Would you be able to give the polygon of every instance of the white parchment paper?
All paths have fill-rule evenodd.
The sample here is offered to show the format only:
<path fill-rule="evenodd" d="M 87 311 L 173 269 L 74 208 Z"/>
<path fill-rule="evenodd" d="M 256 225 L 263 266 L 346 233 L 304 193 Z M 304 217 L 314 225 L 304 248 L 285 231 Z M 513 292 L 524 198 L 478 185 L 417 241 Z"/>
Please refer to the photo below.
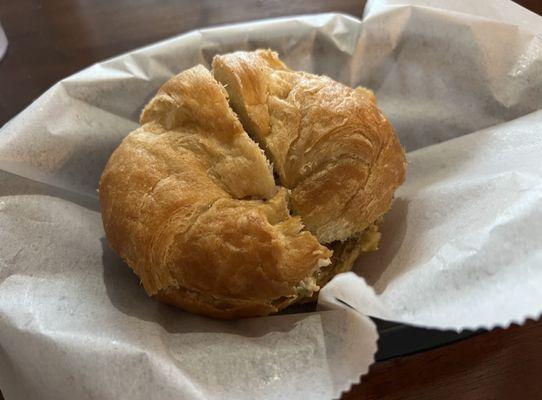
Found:
<path fill-rule="evenodd" d="M 328 14 L 286 18 L 195 31 L 97 64 L 58 83 L 0 130 L 0 386 L 7 399 L 146 399 L 297 398 L 326 399 L 337 397 L 368 370 L 376 350 L 377 332 L 367 314 L 417 325 L 456 329 L 503 326 L 539 315 L 542 309 L 542 111 L 542 19 L 509 1 L 415 1 L 376 1 L 369 1 L 362 22 L 344 15 Z M 198 63 L 208 65 L 214 54 L 236 50 L 271 46 L 291 67 L 328 75 L 349 85 L 363 85 L 375 90 L 380 106 L 390 118 L 409 153 L 409 175 L 384 223 L 381 251 L 360 258 L 355 273 L 338 276 L 320 294 L 323 311 L 226 322 L 195 316 L 148 299 L 129 268 L 106 246 L 95 189 L 106 160 L 123 137 L 136 127 L 141 108 L 169 76 Z M 358 310 L 345 308 L 338 298 Z"/>

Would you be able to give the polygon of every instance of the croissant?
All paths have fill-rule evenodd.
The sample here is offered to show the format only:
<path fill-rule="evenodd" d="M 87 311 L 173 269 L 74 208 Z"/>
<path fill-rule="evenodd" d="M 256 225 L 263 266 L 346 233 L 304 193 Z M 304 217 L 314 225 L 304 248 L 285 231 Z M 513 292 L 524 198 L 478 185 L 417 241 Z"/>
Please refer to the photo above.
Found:
<path fill-rule="evenodd" d="M 289 70 L 272 51 L 259 51 L 250 53 L 242 52 L 214 57 L 212 74 L 204 66 L 197 66 L 183 72 L 167 81 L 144 109 L 140 118 L 141 127 L 130 133 L 111 155 L 99 181 L 99 196 L 104 228 L 109 244 L 127 263 L 139 277 L 145 290 L 150 296 L 188 311 L 222 319 L 266 315 L 277 312 L 295 302 L 313 298 L 321 287 L 338 272 L 348 270 L 361 252 L 376 249 L 380 235 L 375 223 L 390 207 L 394 190 L 403 182 L 405 171 L 404 153 L 390 125 L 377 108 L 372 93 L 364 89 L 351 89 L 328 78 Z"/>

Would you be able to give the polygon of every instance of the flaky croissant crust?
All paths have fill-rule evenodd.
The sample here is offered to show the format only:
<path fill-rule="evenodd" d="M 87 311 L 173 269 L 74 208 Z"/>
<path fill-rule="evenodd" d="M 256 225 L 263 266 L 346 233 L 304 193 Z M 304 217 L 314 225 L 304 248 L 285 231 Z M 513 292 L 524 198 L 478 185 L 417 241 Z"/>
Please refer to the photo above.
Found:
<path fill-rule="evenodd" d="M 141 127 L 128 135 L 110 157 L 100 180 L 99 193 L 105 232 L 111 246 L 137 274 L 149 295 L 189 311 L 220 318 L 266 315 L 275 312 L 300 299 L 310 297 L 339 270 L 349 269 L 359 252 L 376 247 L 379 236 L 373 222 L 389 208 L 394 189 L 404 180 L 404 154 L 390 126 L 376 107 L 372 93 L 361 89 L 350 89 L 328 78 L 289 71 L 270 50 L 252 53 L 237 53 L 215 58 L 213 72 L 229 91 L 232 105 L 247 129 L 267 151 L 284 187 L 276 186 L 272 167 L 261 148 L 247 134 L 228 102 L 228 93 L 206 68 L 197 66 L 181 73 L 164 84 L 143 111 L 140 119 Z M 251 95 L 245 72 L 254 75 L 250 68 L 256 69 L 257 83 L 263 85 L 266 93 L 263 112 L 268 114 L 268 133 L 264 135 L 257 131 L 260 121 L 243 108 Z M 289 89 L 273 90 L 273 67 L 276 63 L 281 73 L 288 74 Z M 343 97 L 343 102 L 331 102 L 325 98 L 326 90 Z M 244 82 L 237 93 L 230 80 Z M 314 108 L 325 116 L 319 123 Z M 241 58 L 241 70 L 235 68 L 236 58 Z M 327 246 L 321 243 L 348 240 Z M 333 126 L 333 114 L 340 123 Z M 267 66 L 261 70 L 260 57 Z M 360 137 L 356 139 L 342 138 L 349 135 Z M 233 63 L 223 57 L 234 57 Z M 343 191 L 340 186 L 353 186 Z M 309 125 L 300 128 L 303 121 Z"/>

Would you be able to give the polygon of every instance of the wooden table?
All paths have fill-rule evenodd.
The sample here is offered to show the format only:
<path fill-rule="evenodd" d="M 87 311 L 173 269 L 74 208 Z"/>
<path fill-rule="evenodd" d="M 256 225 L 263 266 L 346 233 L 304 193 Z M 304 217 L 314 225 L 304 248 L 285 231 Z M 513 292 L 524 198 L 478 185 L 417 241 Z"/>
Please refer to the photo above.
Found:
<path fill-rule="evenodd" d="M 10 43 L 6 57 L 0 64 L 0 125 L 6 122 L 30 103 L 55 82 L 93 63 L 129 50 L 194 28 L 266 17 L 328 11 L 338 11 L 361 16 L 364 0 L 235 0 L 229 1 L 207 0 L 115 0 L 76 1 L 70 0 L 0 0 L 0 19 Z M 440 348 L 375 364 L 363 379 L 363 385 L 353 387 L 343 399 L 463 399 L 542 399 L 542 385 L 540 375 L 542 368 L 542 320 L 506 330 L 497 330 Z M 542 0 L 524 0 L 519 3 L 542 15 Z"/>

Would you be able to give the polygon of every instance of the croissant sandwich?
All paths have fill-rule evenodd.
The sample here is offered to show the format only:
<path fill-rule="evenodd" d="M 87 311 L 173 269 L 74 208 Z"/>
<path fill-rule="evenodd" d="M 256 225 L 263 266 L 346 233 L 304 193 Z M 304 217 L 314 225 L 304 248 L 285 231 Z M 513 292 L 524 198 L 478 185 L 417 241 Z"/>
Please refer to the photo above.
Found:
<path fill-rule="evenodd" d="M 290 70 L 270 49 L 251 52 L 237 52 L 214 57 L 211 72 L 201 65 L 183 72 L 167 81 L 144 109 L 140 118 L 141 127 L 130 133 L 112 154 L 100 179 L 99 194 L 105 232 L 110 245 L 136 273 L 150 296 L 188 311 L 222 319 L 266 315 L 277 312 L 295 302 L 312 299 L 323 285 L 338 273 L 349 270 L 360 253 L 376 249 L 380 236 L 376 223 L 390 207 L 395 189 L 404 181 L 406 164 L 404 152 L 390 124 L 379 110 L 372 92 L 360 87 L 353 89 L 326 77 Z"/>

